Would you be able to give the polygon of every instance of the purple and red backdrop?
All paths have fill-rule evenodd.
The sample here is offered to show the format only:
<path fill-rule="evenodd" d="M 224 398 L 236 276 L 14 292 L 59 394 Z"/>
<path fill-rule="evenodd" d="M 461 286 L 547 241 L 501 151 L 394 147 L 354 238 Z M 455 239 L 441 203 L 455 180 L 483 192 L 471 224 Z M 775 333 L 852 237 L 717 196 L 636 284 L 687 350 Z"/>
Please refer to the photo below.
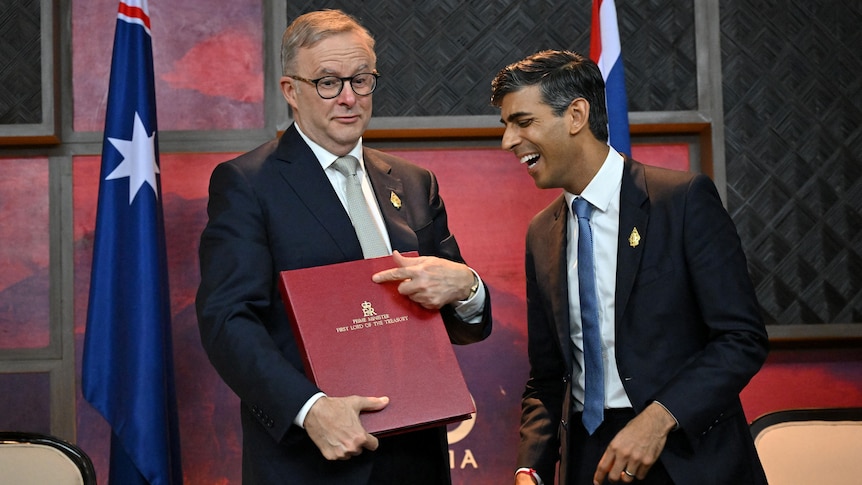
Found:
<path fill-rule="evenodd" d="M 455 349 L 477 407 L 475 419 L 450 428 L 450 460 L 455 484 L 498 484 L 510 479 L 516 452 L 521 393 L 527 377 L 523 252 L 527 225 L 532 216 L 560 193 L 552 190 L 539 191 L 513 155 L 496 149 L 436 149 L 395 152 L 435 171 L 450 215 L 450 225 L 469 264 L 479 271 L 493 295 L 495 322 L 493 334 L 483 342 Z M 180 415 L 184 475 L 188 484 L 227 484 L 240 482 L 240 450 L 241 432 L 238 417 L 238 400 L 211 368 L 199 341 L 193 301 L 199 278 L 197 255 L 198 237 L 206 222 L 207 183 L 212 167 L 236 154 L 161 154 L 161 169 L 169 267 L 178 396 Z M 76 341 L 80 351 L 83 336 L 94 228 L 99 158 L 95 156 L 81 156 L 74 159 L 75 284 Z M 101 477 L 106 475 L 109 430 L 102 418 L 78 395 L 78 443 L 91 454 Z M 833 393 L 836 401 L 862 398 L 849 376 L 830 368 L 817 368 L 789 362 L 776 365 L 766 374 L 782 381 L 802 373 L 823 383 L 830 382 L 826 392 Z M 688 149 L 686 145 L 641 146 L 634 147 L 634 156 L 648 162 L 684 169 L 688 163 Z M 746 410 L 750 419 L 770 408 L 771 391 L 754 388 L 748 394 Z M 822 392 L 816 401 L 825 401 Z"/>
<path fill-rule="evenodd" d="M 557 193 L 537 190 L 513 156 L 498 150 L 459 149 L 399 152 L 437 172 L 453 229 L 470 264 L 476 267 L 490 285 L 495 307 L 495 330 L 487 341 L 457 349 L 457 354 L 477 403 L 477 416 L 466 427 L 452 428 L 451 459 L 455 484 L 495 484 L 509 479 L 515 454 L 520 396 L 527 373 L 523 286 L 523 241 L 528 220 Z M 210 367 L 199 341 L 193 307 L 194 293 L 198 283 L 197 244 L 205 221 L 206 189 L 211 168 L 234 154 L 162 154 L 162 172 L 183 456 L 186 484 L 228 484 L 240 482 L 240 431 L 236 398 Z M 0 282 L 0 348 L 44 348 L 48 337 L 49 276 L 47 195 L 48 191 L 47 159 L 0 160 L 0 166 L 8 175 L 0 185 L 3 218 L 0 227 L 4 242 L 0 264 L 4 276 Z M 775 351 L 742 395 L 748 420 L 770 411 L 798 407 L 855 406 L 862 405 L 862 365 L 857 350 L 833 351 Z M 80 156 L 74 158 L 73 181 L 75 320 L 76 347 L 80 361 L 86 311 L 100 157 Z M 46 373 L 0 375 L 0 387 L 19 391 L 0 393 L 0 428 L 49 432 L 49 387 Z M 92 456 L 100 477 L 106 477 L 110 430 L 105 422 L 78 394 L 78 443 Z M 634 147 L 635 156 L 643 160 L 679 160 L 686 147 Z"/>
<path fill-rule="evenodd" d="M 450 428 L 450 459 L 456 483 L 498 483 L 510 475 L 515 458 L 521 393 L 527 376 L 523 258 L 525 230 L 532 216 L 558 195 L 559 191 L 539 191 L 513 155 L 496 149 L 439 149 L 396 152 L 401 155 L 433 170 L 438 175 L 441 192 L 450 214 L 450 228 L 458 239 L 465 259 L 484 277 L 493 296 L 495 327 L 487 341 L 455 349 L 477 407 L 475 419 Z M 238 419 L 238 400 L 211 368 L 199 341 L 193 301 L 199 280 L 197 254 L 198 238 L 206 222 L 207 183 L 212 167 L 234 154 L 161 154 L 161 171 L 172 306 L 177 388 L 185 476 L 188 483 L 239 483 L 241 432 Z M 75 281 L 76 336 L 79 350 L 84 330 L 95 217 L 99 157 L 83 156 L 74 159 Z M 86 402 L 79 398 L 78 436 L 80 445 L 91 453 L 98 468 L 106 468 L 108 427 Z M 683 144 L 660 147 L 648 146 L 642 151 L 679 167 L 687 165 L 688 148 Z"/>

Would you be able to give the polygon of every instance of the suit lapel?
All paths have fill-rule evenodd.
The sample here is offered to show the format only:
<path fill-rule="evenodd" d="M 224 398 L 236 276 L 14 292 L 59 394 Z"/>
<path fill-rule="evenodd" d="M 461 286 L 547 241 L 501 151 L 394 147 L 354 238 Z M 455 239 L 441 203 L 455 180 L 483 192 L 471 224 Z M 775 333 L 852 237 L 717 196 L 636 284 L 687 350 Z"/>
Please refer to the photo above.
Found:
<path fill-rule="evenodd" d="M 557 207 L 554 213 L 554 218 L 548 229 L 548 251 L 549 258 L 548 285 L 557 333 L 563 355 L 566 360 L 567 368 L 571 369 L 573 364 L 571 348 L 568 283 L 567 239 L 567 221 L 568 211 L 565 199 L 562 195 L 556 203 Z"/>
<path fill-rule="evenodd" d="M 403 214 L 400 201 L 405 198 L 402 181 L 392 173 L 392 167 L 379 154 L 369 150 L 364 150 L 363 155 L 366 171 L 368 175 L 389 235 L 390 242 L 393 250 L 406 251 L 413 251 L 418 249 L 418 240 L 414 231 L 408 223 Z"/>
<path fill-rule="evenodd" d="M 631 236 L 636 231 L 642 239 L 647 233 L 649 218 L 649 205 L 643 165 L 626 158 L 621 187 L 619 227 L 615 313 L 616 326 L 619 330 L 619 325 L 627 309 L 627 303 L 632 291 L 642 255 L 644 241 Z"/>
<path fill-rule="evenodd" d="M 284 162 L 278 167 L 281 175 L 303 203 L 330 235 L 337 246 L 341 249 L 346 260 L 361 259 L 362 253 L 357 236 L 348 215 L 314 154 L 292 125 L 283 135 L 277 150 L 277 158 Z"/>

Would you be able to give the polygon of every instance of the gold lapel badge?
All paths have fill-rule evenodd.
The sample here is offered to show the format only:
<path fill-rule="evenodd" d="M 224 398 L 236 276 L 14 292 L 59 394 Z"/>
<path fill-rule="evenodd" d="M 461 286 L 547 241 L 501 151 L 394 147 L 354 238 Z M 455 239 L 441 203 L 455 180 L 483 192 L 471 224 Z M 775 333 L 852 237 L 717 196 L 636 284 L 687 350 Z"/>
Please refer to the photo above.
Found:
<path fill-rule="evenodd" d="M 634 228 L 633 228 L 628 240 L 631 247 L 634 248 L 638 246 L 641 239 L 641 237 L 636 227 Z"/>
<path fill-rule="evenodd" d="M 402 206 L 402 203 L 400 198 L 396 195 L 394 191 L 392 191 L 390 197 L 390 201 L 393 206 L 396 210 L 400 210 Z"/>

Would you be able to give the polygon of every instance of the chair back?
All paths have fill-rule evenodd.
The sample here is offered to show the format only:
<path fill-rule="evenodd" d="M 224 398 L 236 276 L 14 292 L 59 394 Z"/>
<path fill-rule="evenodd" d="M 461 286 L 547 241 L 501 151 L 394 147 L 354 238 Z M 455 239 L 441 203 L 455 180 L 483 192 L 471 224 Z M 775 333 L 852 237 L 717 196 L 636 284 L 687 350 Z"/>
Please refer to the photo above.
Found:
<path fill-rule="evenodd" d="M 862 408 L 822 408 L 818 409 L 800 409 L 777 411 L 761 416 L 752 422 L 751 430 L 756 446 L 770 485 L 807 485 L 819 483 L 862 483 Z"/>
<path fill-rule="evenodd" d="M 91 460 L 79 447 L 56 437 L 38 433 L 20 432 L 0 432 L 0 483 L 20 485 L 96 485 L 95 471 Z"/>

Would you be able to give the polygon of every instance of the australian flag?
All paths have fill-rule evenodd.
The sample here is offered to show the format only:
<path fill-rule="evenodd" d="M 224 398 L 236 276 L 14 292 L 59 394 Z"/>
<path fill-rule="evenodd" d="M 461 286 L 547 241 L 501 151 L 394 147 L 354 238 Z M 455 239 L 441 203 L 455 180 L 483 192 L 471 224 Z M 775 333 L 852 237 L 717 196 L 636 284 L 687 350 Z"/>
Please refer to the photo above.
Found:
<path fill-rule="evenodd" d="M 594 0 L 592 10 L 590 57 L 599 67 L 606 85 L 606 97 L 609 125 L 609 145 L 620 152 L 631 156 L 631 148 L 626 90 L 625 85 L 623 62 L 615 3 L 611 0 Z"/>
<path fill-rule="evenodd" d="M 89 300 L 83 359 L 82 384 L 84 397 L 100 412 L 112 428 L 109 480 L 111 484 L 181 484 L 182 478 L 177 411 L 174 379 L 167 266 L 161 194 L 150 20 L 146 0 L 120 1 L 114 42 L 102 156 Z"/>

